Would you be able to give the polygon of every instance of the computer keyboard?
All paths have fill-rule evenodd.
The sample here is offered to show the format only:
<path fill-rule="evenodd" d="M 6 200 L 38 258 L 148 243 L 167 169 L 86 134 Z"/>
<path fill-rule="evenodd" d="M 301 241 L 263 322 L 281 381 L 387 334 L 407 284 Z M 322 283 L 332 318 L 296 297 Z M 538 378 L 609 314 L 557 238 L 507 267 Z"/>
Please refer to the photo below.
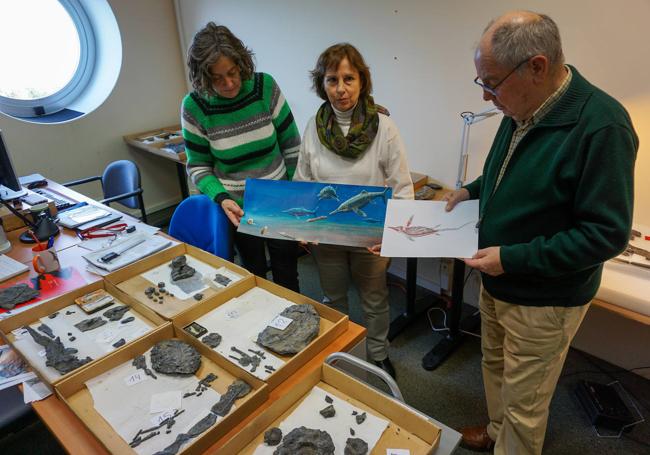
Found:
<path fill-rule="evenodd" d="M 62 198 L 61 196 L 54 193 L 46 189 L 40 188 L 32 190 L 36 193 L 53 201 L 58 212 L 66 209 L 76 204 L 76 202 L 68 199 Z"/>

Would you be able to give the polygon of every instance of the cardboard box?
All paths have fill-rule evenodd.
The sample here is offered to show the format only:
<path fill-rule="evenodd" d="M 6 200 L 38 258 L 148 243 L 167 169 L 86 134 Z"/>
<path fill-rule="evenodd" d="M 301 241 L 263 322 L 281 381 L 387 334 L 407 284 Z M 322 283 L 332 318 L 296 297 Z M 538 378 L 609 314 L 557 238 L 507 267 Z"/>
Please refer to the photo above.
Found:
<path fill-rule="evenodd" d="M 181 330 L 188 325 L 214 309 L 226 303 L 233 298 L 239 296 L 256 287 L 261 288 L 273 294 L 286 299 L 297 304 L 311 304 L 321 317 L 319 335 L 300 352 L 292 356 L 278 356 L 287 363 L 268 377 L 266 381 L 271 391 L 301 367 L 311 360 L 314 356 L 347 330 L 349 317 L 325 305 L 319 303 L 303 295 L 256 276 L 252 275 L 229 287 L 216 297 L 201 305 L 196 306 L 176 316 L 172 320 L 177 330 Z M 201 346 L 209 351 L 205 355 L 221 357 L 219 353 L 206 346 L 198 339 L 191 337 L 193 345 L 197 347 Z"/>
<path fill-rule="evenodd" d="M 184 144 L 184 140 L 182 136 L 181 125 L 177 125 L 124 136 L 124 141 L 131 146 L 181 162 L 186 162 L 186 153 L 183 146 L 183 150 L 177 153 L 175 150 L 177 144 Z"/>
<path fill-rule="evenodd" d="M 105 281 L 97 281 L 97 282 L 84 286 L 58 297 L 52 299 L 0 321 L 0 335 L 20 353 L 23 358 L 29 363 L 20 350 L 14 344 L 16 337 L 12 331 L 33 323 L 40 319 L 71 305 L 75 305 L 75 299 L 98 289 L 104 289 L 116 299 L 116 303 L 130 306 L 132 311 L 137 312 L 138 316 L 154 328 L 166 323 L 164 319 L 154 312 L 111 284 Z M 43 381 L 49 384 L 56 384 L 79 371 L 87 368 L 103 357 L 100 357 L 68 373 L 53 381 L 49 381 L 37 368 L 32 367 Z M 125 349 L 138 340 L 136 339 L 105 355 L 110 355 L 117 351 Z M 88 318 L 99 316 L 106 310 L 101 310 L 96 313 L 90 314 Z M 80 306 L 77 311 L 82 312 Z M 64 339 L 62 343 L 66 344 Z"/>
<path fill-rule="evenodd" d="M 244 278 L 252 275 L 247 270 L 232 263 L 190 245 L 182 243 L 159 252 L 118 270 L 106 276 L 106 280 L 114 284 L 123 291 L 132 296 L 140 302 L 168 320 L 194 306 L 199 305 L 205 305 L 209 300 L 235 285 L 237 282 L 229 284 L 226 288 L 220 289 L 209 288 L 202 292 L 203 298 L 199 301 L 190 298 L 182 300 L 176 297 L 165 296 L 162 304 L 154 302 L 146 296 L 144 292 L 147 287 L 157 286 L 140 275 L 170 261 L 174 258 L 181 255 L 188 255 L 216 268 L 224 267 Z"/>
<path fill-rule="evenodd" d="M 127 347 L 116 352 L 56 384 L 55 389 L 57 394 L 111 453 L 135 453 L 100 414 L 95 410 L 92 397 L 86 386 L 85 382 L 114 368 L 146 352 L 160 341 L 173 338 L 188 342 L 191 337 L 183 332 L 175 330 L 171 323 L 167 323 Z M 268 399 L 268 388 L 264 383 L 243 371 L 233 368 L 230 363 L 219 359 L 212 360 L 206 356 L 204 350 L 199 350 L 202 356 L 201 366 L 195 375 L 197 379 L 205 377 L 209 373 L 217 374 L 217 379 L 209 385 L 220 394 L 225 393 L 229 385 L 237 378 L 244 380 L 252 387 L 251 393 L 235 401 L 235 406 L 228 415 L 222 418 L 214 425 L 199 436 L 188 441 L 179 452 L 185 454 L 201 453 L 215 441 L 223 436 Z"/>
<path fill-rule="evenodd" d="M 219 449 L 219 454 L 238 454 L 249 455 L 254 453 L 256 447 L 263 443 L 264 432 L 278 425 L 288 417 L 315 385 L 324 389 L 327 393 L 349 402 L 354 406 L 389 421 L 389 425 L 370 454 L 383 455 L 387 453 L 387 449 L 408 449 L 412 455 L 433 453 L 440 441 L 441 431 L 432 421 L 422 414 L 331 366 L 323 364 L 321 368 L 314 371 L 311 375 L 274 403 L 251 421 Z"/>

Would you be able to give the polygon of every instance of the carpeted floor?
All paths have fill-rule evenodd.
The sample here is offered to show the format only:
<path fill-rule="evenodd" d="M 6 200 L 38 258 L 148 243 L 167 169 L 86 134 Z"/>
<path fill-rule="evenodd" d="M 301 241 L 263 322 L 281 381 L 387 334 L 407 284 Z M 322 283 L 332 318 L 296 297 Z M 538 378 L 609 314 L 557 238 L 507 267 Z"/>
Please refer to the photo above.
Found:
<path fill-rule="evenodd" d="M 415 322 L 392 342 L 390 355 L 398 374 L 397 382 L 408 404 L 455 429 L 465 425 L 485 424 L 487 417 L 480 370 L 480 339 L 468 335 L 462 345 L 435 371 L 426 371 L 421 366 L 421 359 L 445 333 L 433 333 L 428 317 L 424 316 Z M 634 396 L 644 417 L 650 416 L 650 382 L 633 373 L 622 372 L 614 366 L 572 349 L 569 353 L 551 408 L 544 453 L 549 455 L 604 454 L 650 454 L 650 422 L 646 420 L 618 439 L 603 439 L 598 437 L 589 423 L 573 392 L 578 382 L 583 379 L 603 383 L 619 380 L 628 392 Z M 32 421 L 16 433 L 0 435 L 0 454 L 60 454 L 64 452 L 42 423 L 34 417 Z M 310 256 L 304 256 L 299 261 L 301 293 L 320 301 L 322 297 L 315 265 Z M 394 317 L 404 311 L 405 295 L 401 284 L 395 281 L 391 286 L 391 312 Z M 352 321 L 363 324 L 356 291 L 352 290 L 350 296 L 350 317 Z M 442 311 L 431 311 L 430 316 L 435 327 L 443 327 Z M 459 447 L 456 453 L 460 455 L 473 454 Z M 476 310 L 464 307 L 464 313 L 470 315 Z M 427 298 L 418 300 L 425 306 Z M 380 383 L 372 384 L 381 388 Z M 603 372 L 620 371 L 616 373 Z"/>

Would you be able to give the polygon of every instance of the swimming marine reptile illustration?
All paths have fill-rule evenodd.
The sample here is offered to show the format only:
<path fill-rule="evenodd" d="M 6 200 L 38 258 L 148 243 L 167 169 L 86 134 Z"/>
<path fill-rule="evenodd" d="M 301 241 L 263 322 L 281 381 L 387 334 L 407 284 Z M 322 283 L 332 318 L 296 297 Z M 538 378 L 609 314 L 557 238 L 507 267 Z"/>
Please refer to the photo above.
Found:
<path fill-rule="evenodd" d="M 432 228 L 425 226 L 413 226 L 411 225 L 414 215 L 413 214 L 403 226 L 388 226 L 388 228 L 397 232 L 405 235 L 410 241 L 414 241 L 414 238 L 423 237 L 435 234 L 436 235 L 440 235 L 437 233 L 444 231 L 458 230 L 470 224 L 475 223 L 475 221 L 470 221 L 458 227 L 452 228 L 442 228 L 438 229 L 439 224 Z"/>
<path fill-rule="evenodd" d="M 381 197 L 385 203 L 387 199 L 386 195 L 388 191 L 388 187 L 384 191 L 374 192 L 370 192 L 363 190 L 358 194 L 340 204 L 340 206 L 328 215 L 332 215 L 338 213 L 347 212 L 351 211 L 362 217 L 367 217 L 366 213 L 361 210 L 362 208 L 374 199 Z"/>
<path fill-rule="evenodd" d="M 318 199 L 320 200 L 327 199 L 334 199 L 339 202 L 339 200 L 338 196 L 334 187 L 330 185 L 328 185 L 321 189 L 321 190 L 318 195 Z"/>
<path fill-rule="evenodd" d="M 285 210 L 281 211 L 284 213 L 288 213 L 296 217 L 298 217 L 315 214 L 316 210 L 317 209 L 311 210 L 309 210 L 305 208 L 301 207 L 295 207 L 297 208 L 292 208 Z"/>

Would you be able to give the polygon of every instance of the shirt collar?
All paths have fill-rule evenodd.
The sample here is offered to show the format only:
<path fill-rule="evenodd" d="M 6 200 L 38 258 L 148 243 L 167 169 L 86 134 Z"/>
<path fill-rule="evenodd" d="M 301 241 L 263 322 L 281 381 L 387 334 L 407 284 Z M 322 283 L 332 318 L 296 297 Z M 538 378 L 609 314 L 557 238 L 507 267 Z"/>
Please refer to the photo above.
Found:
<path fill-rule="evenodd" d="M 556 91 L 551 94 L 536 110 L 528 120 L 522 121 L 516 121 L 517 127 L 518 129 L 535 125 L 548 113 L 567 90 L 572 79 L 572 72 L 570 68 L 565 65 L 567 73 L 563 81 Z"/>

